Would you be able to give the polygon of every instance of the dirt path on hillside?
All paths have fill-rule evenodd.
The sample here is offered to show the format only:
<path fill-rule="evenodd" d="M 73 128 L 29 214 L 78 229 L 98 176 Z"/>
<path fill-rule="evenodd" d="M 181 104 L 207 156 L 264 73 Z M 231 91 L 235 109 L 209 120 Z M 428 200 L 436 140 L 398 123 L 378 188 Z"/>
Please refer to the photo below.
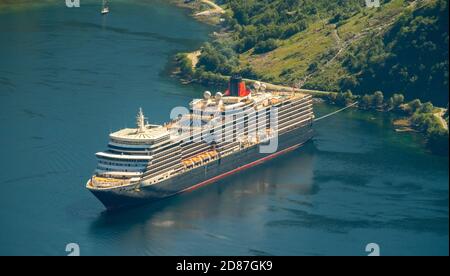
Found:
<path fill-rule="evenodd" d="M 199 1 L 210 6 L 211 8 L 211 9 L 197 13 L 196 12 L 195 16 L 208 16 L 224 14 L 225 12 L 225 10 L 221 7 L 215 3 L 209 0 L 201 0 Z"/>

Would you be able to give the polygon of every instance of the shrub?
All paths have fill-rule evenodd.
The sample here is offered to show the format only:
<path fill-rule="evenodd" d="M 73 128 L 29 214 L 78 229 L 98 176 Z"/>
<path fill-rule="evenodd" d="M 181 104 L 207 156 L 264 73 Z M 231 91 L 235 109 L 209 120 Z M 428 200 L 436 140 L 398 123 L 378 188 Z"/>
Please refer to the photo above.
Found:
<path fill-rule="evenodd" d="M 256 54 L 260 54 L 269 52 L 277 48 L 278 47 L 277 43 L 275 39 L 269 39 L 266 41 L 262 41 L 257 43 L 254 49 L 254 53 Z"/>

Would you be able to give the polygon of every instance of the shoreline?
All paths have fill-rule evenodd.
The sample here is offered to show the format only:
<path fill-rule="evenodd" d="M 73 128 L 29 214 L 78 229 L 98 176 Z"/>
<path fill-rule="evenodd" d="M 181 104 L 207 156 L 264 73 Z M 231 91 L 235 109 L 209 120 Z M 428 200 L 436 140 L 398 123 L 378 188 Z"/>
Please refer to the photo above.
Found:
<path fill-rule="evenodd" d="M 191 12 L 190 16 L 196 20 L 209 25 L 216 26 L 220 25 L 220 16 L 226 12 L 222 8 L 213 2 L 206 0 L 201 0 L 200 3 L 192 1 L 186 2 L 183 0 L 169 0 L 168 2 L 180 8 L 192 11 Z M 208 4 L 213 6 L 214 8 L 205 10 L 201 8 L 201 4 Z"/>

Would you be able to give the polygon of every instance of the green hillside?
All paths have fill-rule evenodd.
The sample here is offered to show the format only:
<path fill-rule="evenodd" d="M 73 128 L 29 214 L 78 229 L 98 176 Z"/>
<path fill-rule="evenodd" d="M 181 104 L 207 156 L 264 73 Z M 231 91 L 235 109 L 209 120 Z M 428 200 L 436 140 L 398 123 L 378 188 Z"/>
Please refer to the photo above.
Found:
<path fill-rule="evenodd" d="M 381 1 L 380 8 L 368 8 L 363 0 L 230 0 L 215 2 L 223 6 L 227 12 L 224 17 L 223 27 L 225 31 L 212 42 L 204 46 L 198 63 L 195 78 L 202 80 L 214 79 L 221 80 L 220 76 L 239 73 L 248 78 L 256 78 L 275 83 L 297 85 L 307 88 L 330 91 L 344 91 L 349 89 L 355 94 L 371 93 L 380 90 L 387 96 L 397 93 L 402 93 L 409 99 L 417 98 L 443 106 L 448 103 L 448 2 L 444 0 L 431 0 L 413 1 L 401 0 Z"/>

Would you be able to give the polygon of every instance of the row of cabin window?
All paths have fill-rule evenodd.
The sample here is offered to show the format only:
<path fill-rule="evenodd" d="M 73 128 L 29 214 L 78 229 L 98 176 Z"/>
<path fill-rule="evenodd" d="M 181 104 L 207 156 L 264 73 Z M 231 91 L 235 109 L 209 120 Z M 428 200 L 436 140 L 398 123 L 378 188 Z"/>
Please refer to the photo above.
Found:
<path fill-rule="evenodd" d="M 99 161 L 99 164 L 109 165 L 114 166 L 131 167 L 141 167 L 146 165 L 144 164 L 138 164 L 132 163 L 134 164 L 126 163 L 117 163 L 113 162 Z"/>

